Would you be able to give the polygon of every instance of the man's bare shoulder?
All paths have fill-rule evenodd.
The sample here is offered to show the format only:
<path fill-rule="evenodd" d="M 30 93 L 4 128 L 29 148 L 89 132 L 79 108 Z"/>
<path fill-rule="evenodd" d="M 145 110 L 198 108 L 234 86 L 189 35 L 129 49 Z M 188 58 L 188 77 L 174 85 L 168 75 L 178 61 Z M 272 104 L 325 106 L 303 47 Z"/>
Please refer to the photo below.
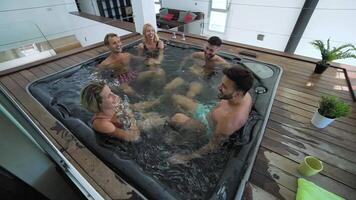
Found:
<path fill-rule="evenodd" d="M 214 60 L 214 62 L 219 63 L 227 63 L 227 61 L 225 59 L 218 55 L 215 55 Z"/>
<path fill-rule="evenodd" d="M 220 124 L 221 134 L 228 135 L 230 135 L 244 126 L 247 121 L 252 105 L 252 99 L 250 94 L 246 93 L 244 100 L 238 107 L 234 108 L 223 117 L 217 120 L 217 123 Z"/>
<path fill-rule="evenodd" d="M 112 62 L 110 58 L 111 57 L 107 57 L 106 59 L 101 62 L 98 66 L 101 67 L 107 66 L 108 65 L 112 63 Z"/>

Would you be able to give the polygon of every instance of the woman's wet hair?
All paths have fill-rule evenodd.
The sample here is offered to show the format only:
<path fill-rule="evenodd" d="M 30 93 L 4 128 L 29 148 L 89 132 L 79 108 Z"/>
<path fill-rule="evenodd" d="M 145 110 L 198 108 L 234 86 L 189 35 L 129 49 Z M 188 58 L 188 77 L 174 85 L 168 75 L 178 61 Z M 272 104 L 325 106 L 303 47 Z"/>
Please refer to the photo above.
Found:
<path fill-rule="evenodd" d="M 106 35 L 104 39 L 104 45 L 107 46 L 109 45 L 109 39 L 113 37 L 118 37 L 119 39 L 119 36 L 115 33 L 110 33 L 106 34 Z"/>
<path fill-rule="evenodd" d="M 227 76 L 228 78 L 234 82 L 235 82 L 235 89 L 243 92 L 243 94 L 247 94 L 245 93 L 250 90 L 253 85 L 254 79 L 251 71 L 245 68 L 240 64 L 235 64 L 235 65 L 229 68 L 225 68 L 223 71 L 223 74 Z"/>
<path fill-rule="evenodd" d="M 149 23 L 145 23 L 147 24 L 144 24 L 142 33 L 143 35 L 143 42 L 145 43 L 147 42 L 146 38 L 146 34 L 145 34 L 147 29 L 150 27 L 155 31 L 154 41 L 156 42 L 159 41 L 159 37 L 157 33 L 156 32 L 155 28 Z"/>
<path fill-rule="evenodd" d="M 219 37 L 215 36 L 213 36 L 208 39 L 208 43 L 211 45 L 218 46 L 220 47 L 222 45 L 222 41 Z"/>
<path fill-rule="evenodd" d="M 86 86 L 81 90 L 80 97 L 81 105 L 85 108 L 91 112 L 96 113 L 100 112 L 101 110 L 100 105 L 102 102 L 102 98 L 100 95 L 100 94 L 105 86 L 106 84 L 105 82 L 101 81 L 99 82 L 92 82 Z"/>

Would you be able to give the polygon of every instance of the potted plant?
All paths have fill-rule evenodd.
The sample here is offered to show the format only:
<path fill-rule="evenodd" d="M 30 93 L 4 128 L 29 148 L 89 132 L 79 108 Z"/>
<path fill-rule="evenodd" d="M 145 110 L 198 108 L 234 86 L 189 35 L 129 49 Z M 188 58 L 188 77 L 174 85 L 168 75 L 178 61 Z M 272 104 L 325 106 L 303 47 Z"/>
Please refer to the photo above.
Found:
<path fill-rule="evenodd" d="M 328 39 L 326 44 L 324 44 L 324 42 L 320 40 L 315 40 L 311 43 L 315 48 L 320 50 L 322 58 L 322 60 L 317 63 L 315 68 L 314 73 L 321 74 L 324 72 L 333 60 L 343 59 L 348 58 L 352 58 L 350 57 L 356 58 L 356 55 L 352 53 L 354 52 L 352 51 L 356 51 L 356 49 L 354 45 L 350 44 L 345 44 L 338 47 L 334 47 L 330 48 L 330 39 Z"/>
<path fill-rule="evenodd" d="M 351 106 L 338 98 L 334 96 L 322 96 L 320 102 L 319 109 L 315 112 L 313 117 L 311 121 L 313 125 L 319 128 L 324 128 L 332 122 L 337 118 L 347 116 L 351 111 Z"/>

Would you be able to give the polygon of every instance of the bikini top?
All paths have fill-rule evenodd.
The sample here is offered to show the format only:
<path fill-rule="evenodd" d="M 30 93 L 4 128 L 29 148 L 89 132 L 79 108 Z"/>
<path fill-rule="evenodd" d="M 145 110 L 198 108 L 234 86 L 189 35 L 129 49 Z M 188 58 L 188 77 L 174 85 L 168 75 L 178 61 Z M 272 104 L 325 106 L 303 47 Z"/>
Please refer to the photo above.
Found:
<path fill-rule="evenodd" d="M 123 128 L 123 124 L 120 122 L 116 120 L 114 120 L 111 118 L 103 116 L 98 116 L 95 114 L 91 120 L 91 124 L 93 124 L 93 122 L 97 119 L 106 119 L 110 121 L 112 123 L 113 123 L 116 128 L 120 128 L 121 129 Z"/>
<path fill-rule="evenodd" d="M 155 49 L 152 50 L 147 48 L 146 44 L 144 42 L 144 50 L 145 50 L 144 52 L 146 57 L 149 58 L 155 58 L 159 56 L 159 51 L 160 49 L 158 48 L 159 44 L 159 41 L 157 41 L 156 44 Z"/>

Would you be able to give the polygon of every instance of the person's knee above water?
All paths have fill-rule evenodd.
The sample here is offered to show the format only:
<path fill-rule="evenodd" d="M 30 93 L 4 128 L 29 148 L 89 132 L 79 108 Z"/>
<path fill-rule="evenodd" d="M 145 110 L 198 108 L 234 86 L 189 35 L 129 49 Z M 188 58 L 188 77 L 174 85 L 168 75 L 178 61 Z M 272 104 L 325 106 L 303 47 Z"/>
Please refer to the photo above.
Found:
<path fill-rule="evenodd" d="M 175 124 L 180 123 L 193 125 L 198 123 L 206 128 L 207 132 L 211 128 L 212 134 L 208 144 L 188 155 L 176 154 L 169 159 L 173 163 L 183 163 L 190 160 L 210 152 L 219 147 L 220 143 L 231 136 L 234 133 L 244 126 L 247 121 L 252 105 L 252 98 L 248 91 L 249 91 L 253 84 L 253 77 L 251 72 L 241 66 L 235 66 L 223 70 L 224 75 L 218 88 L 219 92 L 218 96 L 220 100 L 215 107 L 211 108 L 211 109 L 192 100 L 183 96 L 175 96 L 176 101 L 179 101 L 181 107 L 189 113 L 191 117 L 181 114 L 173 116 L 172 120 Z"/>
<path fill-rule="evenodd" d="M 82 89 L 80 97 L 81 99 L 81 105 L 94 114 L 91 122 L 93 129 L 100 133 L 116 137 L 128 141 L 133 141 L 138 140 L 140 136 L 140 132 L 137 126 L 136 121 L 132 113 L 128 112 L 128 113 L 121 107 L 119 106 L 123 104 L 122 99 L 111 91 L 111 89 L 103 82 L 95 82 L 91 83 Z M 119 112 L 123 113 L 126 116 L 118 116 Z"/>

